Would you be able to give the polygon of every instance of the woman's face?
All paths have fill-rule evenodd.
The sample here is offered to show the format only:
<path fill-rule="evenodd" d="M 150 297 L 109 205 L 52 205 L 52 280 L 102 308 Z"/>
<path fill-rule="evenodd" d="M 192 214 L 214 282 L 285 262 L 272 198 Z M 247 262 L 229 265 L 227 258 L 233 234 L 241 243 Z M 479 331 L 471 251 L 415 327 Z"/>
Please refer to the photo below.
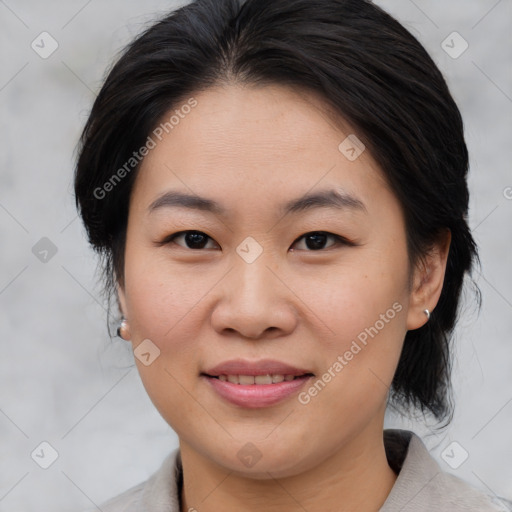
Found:
<path fill-rule="evenodd" d="M 132 192 L 127 230 L 124 289 L 119 290 L 122 309 L 128 321 L 138 369 L 150 399 L 179 436 L 181 446 L 229 470 L 263 477 L 269 471 L 275 476 L 293 475 L 315 466 L 363 432 L 381 433 L 385 404 L 406 331 L 426 323 L 421 311 L 434 303 L 412 308 L 404 219 L 399 204 L 369 152 L 356 145 L 349 129 L 341 130 L 324 111 L 320 99 L 279 86 L 243 87 L 233 85 L 210 89 L 194 96 L 197 106 L 180 110 L 179 122 L 152 135 L 156 144 L 144 159 Z M 192 196 L 184 201 L 177 194 Z M 169 236 L 184 232 L 171 241 Z M 165 194 L 175 194 L 157 202 Z"/>

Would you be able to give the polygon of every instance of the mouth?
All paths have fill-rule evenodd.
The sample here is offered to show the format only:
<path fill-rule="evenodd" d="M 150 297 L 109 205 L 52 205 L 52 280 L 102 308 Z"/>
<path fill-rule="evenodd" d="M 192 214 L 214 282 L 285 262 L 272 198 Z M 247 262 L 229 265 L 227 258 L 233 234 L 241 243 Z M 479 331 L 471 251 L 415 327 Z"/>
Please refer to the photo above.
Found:
<path fill-rule="evenodd" d="M 217 397 L 232 404 L 246 408 L 259 408 L 274 405 L 298 393 L 305 383 L 315 376 L 311 371 L 291 366 L 282 362 L 271 360 L 263 360 L 252 362 L 240 359 L 224 362 L 200 374 L 200 375 L 214 392 Z"/>
<path fill-rule="evenodd" d="M 305 373 L 301 375 L 281 374 L 249 375 L 224 374 L 216 375 L 201 374 L 210 378 L 217 379 L 221 381 L 239 385 L 266 385 L 277 384 L 283 382 L 289 382 L 295 380 L 314 376 L 314 373 Z"/>
<path fill-rule="evenodd" d="M 296 377 L 300 377 L 308 374 L 314 375 L 309 369 L 297 367 L 291 365 L 277 360 L 265 359 L 253 361 L 242 359 L 235 359 L 226 361 L 204 371 L 203 374 L 213 378 L 218 378 L 230 382 L 244 384 L 253 384 L 256 382 L 251 382 L 251 378 L 264 377 L 259 383 L 264 384 L 272 384 L 274 378 L 279 382 L 291 380 Z M 238 377 L 238 382 L 234 379 Z M 268 380 L 270 376 L 272 381 Z M 242 382 L 239 381 L 242 377 Z"/>

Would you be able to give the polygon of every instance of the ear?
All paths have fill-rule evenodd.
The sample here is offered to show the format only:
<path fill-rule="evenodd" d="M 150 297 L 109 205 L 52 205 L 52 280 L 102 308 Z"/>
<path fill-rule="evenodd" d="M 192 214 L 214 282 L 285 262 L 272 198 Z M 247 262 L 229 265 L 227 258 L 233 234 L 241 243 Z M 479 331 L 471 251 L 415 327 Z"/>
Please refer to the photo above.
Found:
<path fill-rule="evenodd" d="M 419 261 L 413 272 L 412 283 L 407 320 L 407 330 L 415 330 L 423 325 L 429 320 L 423 310 L 427 309 L 431 312 L 435 309 L 442 291 L 447 262 L 451 240 L 451 232 L 448 228 L 438 239 L 427 255 Z"/>

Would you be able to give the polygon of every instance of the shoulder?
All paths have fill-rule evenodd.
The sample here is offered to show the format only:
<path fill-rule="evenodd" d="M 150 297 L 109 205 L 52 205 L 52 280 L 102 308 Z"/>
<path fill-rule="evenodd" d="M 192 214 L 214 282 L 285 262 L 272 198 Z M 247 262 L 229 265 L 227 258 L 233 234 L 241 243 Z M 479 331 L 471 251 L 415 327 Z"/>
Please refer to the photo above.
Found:
<path fill-rule="evenodd" d="M 490 512 L 512 512 L 512 502 L 496 497 L 492 497 L 461 479 L 442 470 L 438 463 L 431 455 L 420 438 L 412 432 L 400 430 L 386 430 L 384 436 L 386 451 L 390 465 L 395 471 L 399 470 L 398 477 L 392 490 L 380 512 L 388 512 L 399 510 L 406 512 L 425 512 L 435 510 L 439 512 L 467 512 L 471 511 Z"/>
<path fill-rule="evenodd" d="M 495 496 L 492 496 L 474 487 L 456 476 L 444 472 L 440 472 L 433 478 L 429 492 L 434 503 L 443 502 L 446 510 L 455 511 L 462 511 L 499 512 L 512 512 L 512 502 Z"/>
<path fill-rule="evenodd" d="M 446 473 L 442 473 L 438 479 L 439 489 L 437 493 L 441 499 L 445 495 L 447 505 L 452 504 L 450 510 L 473 511 L 477 510 L 484 512 L 512 512 L 512 502 L 503 498 L 497 496 L 493 496 L 477 489 L 454 475 Z"/>
<path fill-rule="evenodd" d="M 176 449 L 166 457 L 161 466 L 149 479 L 136 485 L 103 503 L 98 508 L 104 512 L 155 512 L 164 510 L 170 512 L 179 512 L 179 487 L 178 483 L 181 472 L 181 462 L 179 449 Z"/>
<path fill-rule="evenodd" d="M 140 510 L 141 497 L 144 489 L 150 480 L 148 480 L 133 487 L 101 504 L 99 508 L 104 512 L 130 512 Z"/>

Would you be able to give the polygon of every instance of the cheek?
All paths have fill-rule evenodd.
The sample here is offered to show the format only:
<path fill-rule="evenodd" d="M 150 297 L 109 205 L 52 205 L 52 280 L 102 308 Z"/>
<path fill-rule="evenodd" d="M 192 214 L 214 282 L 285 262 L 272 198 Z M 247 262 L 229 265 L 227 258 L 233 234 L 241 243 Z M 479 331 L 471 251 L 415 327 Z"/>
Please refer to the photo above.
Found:
<path fill-rule="evenodd" d="M 300 291 L 301 300 L 315 313 L 317 328 L 325 334 L 323 341 L 328 351 L 348 349 L 352 340 L 356 340 L 360 334 L 364 342 L 365 333 L 376 324 L 381 338 L 396 339 L 396 334 L 404 332 L 405 320 L 404 315 L 399 315 L 400 311 L 405 310 L 408 298 L 407 283 L 406 255 L 402 258 L 395 250 L 393 258 L 386 259 L 384 251 L 378 255 L 364 254 L 333 268 L 332 272 L 324 275 L 322 279 L 312 279 L 302 276 L 297 278 L 296 286 Z"/>
<path fill-rule="evenodd" d="M 214 284 L 212 277 L 199 275 L 191 269 L 177 268 L 168 261 L 164 255 L 156 255 L 150 251 L 139 249 L 132 252 L 126 259 L 125 272 L 128 310 L 131 317 L 131 328 L 137 338 L 151 338 L 163 351 L 170 344 L 187 338 L 186 328 L 190 325 L 190 315 L 194 315 L 194 308 L 200 299 Z M 193 342 L 193 338 L 186 342 Z"/>
<path fill-rule="evenodd" d="M 318 340 L 321 345 L 322 368 L 318 383 L 314 388 L 306 391 L 302 403 L 315 400 L 315 404 L 336 420 L 336 414 L 344 415 L 352 410 L 354 418 L 365 415 L 365 410 L 370 416 L 382 405 L 392 380 L 400 354 L 406 330 L 407 293 L 407 251 L 386 250 L 382 247 L 373 254 L 369 251 L 345 265 L 341 266 L 315 289 L 323 292 L 315 294 L 310 287 L 305 292 L 304 302 L 311 305 L 318 316 L 318 323 L 327 334 Z"/>
<path fill-rule="evenodd" d="M 341 269 L 325 283 L 325 293 L 318 294 L 316 307 L 322 320 L 333 331 L 323 339 L 323 367 L 318 379 L 301 397 L 301 404 L 314 404 L 313 408 L 324 412 L 326 420 L 335 427 L 341 421 L 353 421 L 362 425 L 380 409 L 385 401 L 399 359 L 406 328 L 407 292 L 407 263 L 406 253 L 402 254 L 394 251 L 395 258 L 387 258 L 384 250 L 379 257 L 369 256 Z"/>
<path fill-rule="evenodd" d="M 168 261 L 153 252 L 139 248 L 127 253 L 125 265 L 126 293 L 133 347 L 135 351 L 142 341 L 148 339 L 155 345 L 159 355 L 147 366 L 135 356 L 136 365 L 146 392 L 157 409 L 168 423 L 178 431 L 184 429 L 187 423 L 185 418 L 199 415 L 194 402 L 185 390 L 191 388 L 190 383 L 198 373 L 199 353 L 197 332 L 203 320 L 198 315 L 201 297 L 214 285 L 199 278 L 192 272 L 178 272 Z"/>

